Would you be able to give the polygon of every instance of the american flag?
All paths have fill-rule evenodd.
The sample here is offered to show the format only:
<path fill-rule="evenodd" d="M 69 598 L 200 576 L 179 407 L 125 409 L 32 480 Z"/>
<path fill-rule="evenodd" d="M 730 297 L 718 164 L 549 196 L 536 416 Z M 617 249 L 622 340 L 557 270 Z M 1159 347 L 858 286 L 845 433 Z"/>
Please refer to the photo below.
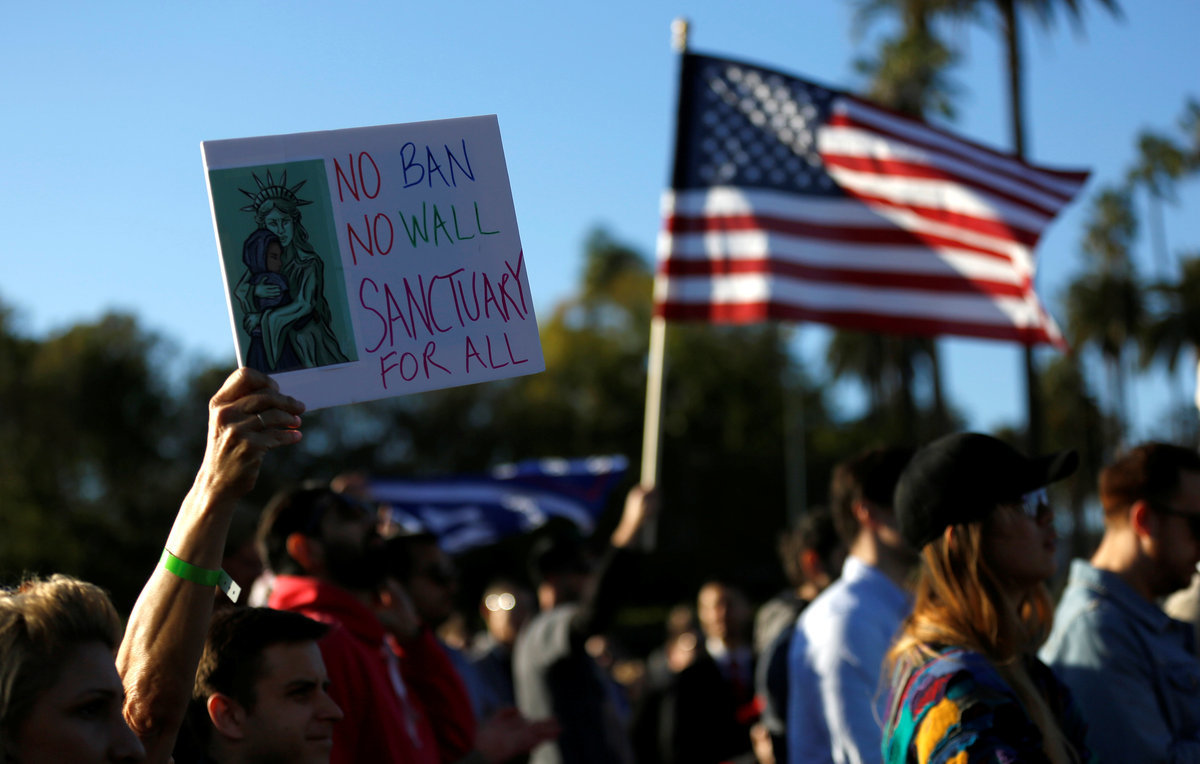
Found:
<path fill-rule="evenodd" d="M 772 319 L 815 322 L 863 331 L 923 335 L 952 334 L 1022 342 L 1063 344 L 1060 332 L 1034 292 L 1034 248 L 1042 231 L 1087 181 L 1087 173 L 1038 167 L 855 97 L 775 71 L 732 60 L 687 54 L 683 55 L 677 147 L 672 187 L 665 192 L 655 291 L 656 313 L 668 319 L 744 323 Z"/>

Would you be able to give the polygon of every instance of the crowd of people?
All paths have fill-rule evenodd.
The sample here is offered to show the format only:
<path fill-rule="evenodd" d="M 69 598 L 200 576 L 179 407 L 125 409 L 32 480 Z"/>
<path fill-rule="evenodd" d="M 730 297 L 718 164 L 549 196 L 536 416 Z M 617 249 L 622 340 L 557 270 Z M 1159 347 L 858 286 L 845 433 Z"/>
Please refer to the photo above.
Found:
<path fill-rule="evenodd" d="M 468 641 L 453 632 L 457 602 L 455 562 L 432 535 L 388 527 L 360 485 L 351 480 L 285 489 L 249 518 L 239 503 L 254 485 L 267 452 L 299 442 L 303 407 L 258 371 L 235 371 L 211 401 L 207 450 L 154 569 L 125 624 L 100 587 L 61 575 L 30 579 L 0 593 L 0 748 L 5 762 L 347 763 L 352 762 L 591 764 L 800 764 L 804 762 L 1135 762 L 1200 760 L 1200 578 L 1200 454 L 1189 448 L 1154 442 L 1128 449 L 1102 471 L 1098 491 L 1104 514 L 1104 533 L 1091 559 L 1074 560 L 1057 606 L 1048 589 L 1059 559 L 1049 488 L 1078 468 L 1073 451 L 1029 457 L 990 435 L 952 434 L 918 448 L 881 447 L 847 457 L 831 474 L 828 508 L 811 508 L 778 546 L 790 586 L 756 610 L 736 582 L 712 578 L 665 618 L 663 644 L 630 670 L 610 640 L 615 617 L 650 569 L 641 538 L 657 513 L 657 492 L 634 486 L 605 544 L 567 534 L 546 535 L 533 545 L 528 574 L 500 570 L 479 599 L 483 633 Z"/>

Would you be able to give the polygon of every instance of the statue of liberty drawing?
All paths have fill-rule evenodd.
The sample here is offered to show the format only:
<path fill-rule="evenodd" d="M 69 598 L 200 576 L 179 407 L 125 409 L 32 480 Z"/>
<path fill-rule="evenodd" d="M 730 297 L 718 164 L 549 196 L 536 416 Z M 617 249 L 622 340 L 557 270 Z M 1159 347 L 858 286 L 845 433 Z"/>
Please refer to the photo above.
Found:
<path fill-rule="evenodd" d="M 285 169 L 277 183 L 268 169 L 263 181 L 256 172 L 252 174 L 258 190 L 237 189 L 251 201 L 239 210 L 252 213 L 256 230 L 244 241 L 242 261 L 246 268 L 232 292 L 242 312 L 243 326 L 250 336 L 245 361 L 247 366 L 269 373 L 276 373 L 348 362 L 331 325 L 331 312 L 325 296 L 324 263 L 311 244 L 299 208 L 312 203 L 297 196 L 305 180 L 289 188 Z"/>

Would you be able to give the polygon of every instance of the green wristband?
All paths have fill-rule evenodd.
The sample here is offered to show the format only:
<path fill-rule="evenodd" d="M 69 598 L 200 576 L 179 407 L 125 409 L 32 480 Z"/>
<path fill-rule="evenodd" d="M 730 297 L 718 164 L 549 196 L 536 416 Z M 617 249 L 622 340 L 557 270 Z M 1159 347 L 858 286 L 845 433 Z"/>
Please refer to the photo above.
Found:
<path fill-rule="evenodd" d="M 240 588 L 225 571 L 219 569 L 215 570 L 200 567 L 187 562 L 177 557 L 165 548 L 159 562 L 166 570 L 179 578 L 209 587 L 218 586 L 235 603 L 240 595 Z"/>

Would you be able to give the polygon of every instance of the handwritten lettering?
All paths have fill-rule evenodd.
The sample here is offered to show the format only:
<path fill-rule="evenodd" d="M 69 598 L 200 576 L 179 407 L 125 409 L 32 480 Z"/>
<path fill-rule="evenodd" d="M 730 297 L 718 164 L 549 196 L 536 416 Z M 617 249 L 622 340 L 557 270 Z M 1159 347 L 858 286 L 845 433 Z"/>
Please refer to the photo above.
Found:
<path fill-rule="evenodd" d="M 461 268 L 427 277 L 423 274 L 402 277 L 397 281 L 379 283 L 367 277 L 360 282 L 359 305 L 378 322 L 377 332 L 365 349 L 370 353 L 378 352 L 382 347 L 395 348 L 398 334 L 414 342 L 423 336 L 432 338 L 459 328 L 465 328 L 481 320 L 499 320 L 505 323 L 527 320 L 529 314 L 519 280 L 511 274 L 520 273 L 522 258 L 518 255 L 516 267 L 505 261 L 505 272 L 498 274 Z"/>
<path fill-rule="evenodd" d="M 402 146 L 400 152 L 404 188 L 409 188 L 425 182 L 429 188 L 433 188 L 435 175 L 446 188 L 457 188 L 460 174 L 471 181 L 475 182 L 475 176 L 471 166 L 465 137 L 461 142 L 461 152 L 456 155 L 447 143 L 441 146 L 446 158 L 444 164 L 439 161 L 432 146 L 424 146 L 424 160 L 416 144 L 410 141 Z"/>
<path fill-rule="evenodd" d="M 481 221 L 478 202 L 474 202 L 474 218 L 476 225 L 474 230 L 468 227 L 464 230 L 459 221 L 458 209 L 456 204 L 449 205 L 450 214 L 448 219 L 439 204 L 422 201 L 419 218 L 415 211 L 407 212 L 399 210 L 397 214 L 401 221 L 409 241 L 414 248 L 418 247 L 418 239 L 425 244 L 430 244 L 431 235 L 433 246 L 440 246 L 443 241 L 452 244 L 456 242 L 474 239 L 478 235 L 488 236 L 498 234 L 499 230 L 485 230 Z M 453 222 L 453 234 L 449 229 L 449 222 Z"/>
<path fill-rule="evenodd" d="M 484 369 L 489 368 L 483 361 L 470 336 L 468 335 L 465 342 L 465 373 L 471 374 L 471 359 L 475 358 Z"/>
<path fill-rule="evenodd" d="M 347 240 L 354 265 L 358 265 L 358 252 L 362 250 L 372 257 L 377 253 L 381 256 L 386 256 L 391 250 L 394 243 L 394 227 L 389 217 L 383 213 L 378 213 L 369 221 L 368 214 L 363 214 L 363 235 L 359 234 L 352 223 L 347 222 Z M 381 237 L 381 231 L 387 235 Z"/>
<path fill-rule="evenodd" d="M 369 199 L 375 199 L 379 194 L 382 187 L 382 176 L 375 161 L 368 152 L 360 152 L 356 162 L 352 153 L 348 155 L 347 164 L 350 168 L 350 175 L 348 179 L 338 159 L 334 158 L 334 166 L 339 198 L 340 202 L 345 201 L 343 191 L 348 192 L 355 201 L 360 201 L 359 191 L 361 186 L 362 194 Z M 364 160 L 369 163 L 373 184 L 373 193 L 368 191 L 367 181 L 364 169 Z"/>
<path fill-rule="evenodd" d="M 407 382 L 412 381 L 422 370 L 427 380 L 432 378 L 431 366 L 445 374 L 450 375 L 451 371 L 433 359 L 438 347 L 434 341 L 429 341 L 422 352 L 420 360 L 410 351 L 399 352 L 399 361 L 388 363 L 398 355 L 397 351 L 390 352 L 380 357 L 380 379 L 384 389 L 388 389 L 388 374 L 393 371 L 398 371 L 402 379 Z"/>
<path fill-rule="evenodd" d="M 483 345 L 486 349 L 486 361 L 471 336 L 467 335 L 465 345 L 464 371 L 469 374 L 472 370 L 471 365 L 472 359 L 483 369 L 499 369 L 512 365 L 526 364 L 530 359 L 526 358 L 518 359 L 513 351 L 510 339 L 507 332 L 501 332 L 498 338 L 493 334 L 485 334 L 483 338 Z M 503 349 L 499 346 L 502 339 Z"/>

